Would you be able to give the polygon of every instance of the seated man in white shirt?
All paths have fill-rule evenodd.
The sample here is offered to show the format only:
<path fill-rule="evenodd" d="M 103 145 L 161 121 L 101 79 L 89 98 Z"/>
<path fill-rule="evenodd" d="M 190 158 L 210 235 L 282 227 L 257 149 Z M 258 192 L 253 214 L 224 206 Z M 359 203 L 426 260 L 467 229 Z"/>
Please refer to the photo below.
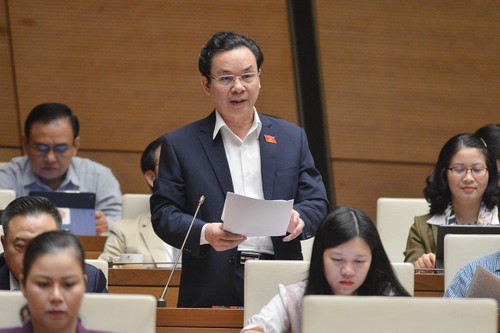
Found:
<path fill-rule="evenodd" d="M 133 219 L 126 219 L 119 221 L 112 226 L 103 251 L 99 257 L 101 259 L 112 261 L 122 254 L 129 253 L 142 254 L 145 263 L 154 263 L 144 266 L 149 267 L 171 267 L 173 264 L 159 264 L 167 262 L 174 262 L 179 254 L 179 250 L 165 243 L 157 236 L 152 227 L 151 220 L 151 213 L 146 212 Z M 153 190 L 153 182 L 158 174 L 158 165 L 160 153 L 160 137 L 149 144 L 143 152 L 141 159 L 141 168 L 147 183 L 151 190 Z"/>
<path fill-rule="evenodd" d="M 26 155 L 14 158 L 5 166 L 0 169 L 0 189 L 14 189 L 18 198 L 29 195 L 31 191 L 68 191 L 91 192 L 96 194 L 96 234 L 103 234 L 107 232 L 111 224 L 121 218 L 121 192 L 119 183 L 110 169 L 94 161 L 76 156 L 80 145 L 79 128 L 79 121 L 68 106 L 60 103 L 43 103 L 33 108 L 25 121 L 23 141 L 23 148 Z"/>

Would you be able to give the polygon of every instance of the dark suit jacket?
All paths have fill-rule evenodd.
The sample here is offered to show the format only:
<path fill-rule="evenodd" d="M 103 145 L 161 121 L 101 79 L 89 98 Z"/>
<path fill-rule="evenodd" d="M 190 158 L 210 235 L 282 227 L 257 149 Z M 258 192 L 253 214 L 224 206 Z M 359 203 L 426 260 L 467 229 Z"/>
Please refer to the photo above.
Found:
<path fill-rule="evenodd" d="M 101 270 L 91 265 L 86 264 L 85 274 L 87 275 L 88 279 L 86 286 L 86 292 L 95 293 L 108 293 L 106 286 L 106 278 Z M 10 290 L 10 285 L 9 270 L 5 263 L 4 253 L 0 253 L 0 290 Z"/>
<path fill-rule="evenodd" d="M 205 195 L 205 200 L 194 223 L 184 249 L 178 307 L 210 307 L 214 305 L 243 305 L 233 303 L 232 288 L 235 277 L 235 263 L 237 248 L 222 252 L 217 252 L 209 245 L 200 246 L 200 235 L 204 223 L 220 221 L 223 207 L 227 191 L 234 192 L 230 172 L 220 131 L 214 140 L 213 133 L 216 117 L 213 111 L 208 117 L 193 123 L 164 136 L 162 142 L 159 170 L 159 176 L 155 182 L 155 190 L 151 200 L 152 220 L 155 231 L 163 240 L 175 247 L 180 248 L 188 229 L 201 195 Z M 268 116 L 259 115 L 262 123 L 262 128 L 259 136 L 263 190 L 265 199 L 294 199 L 294 209 L 298 211 L 305 224 L 303 231 L 303 238 L 313 237 L 318 225 L 327 213 L 328 207 L 326 192 L 319 173 L 315 167 L 304 130 L 294 124 Z M 283 242 L 282 237 L 272 237 L 276 259 L 302 259 L 299 237 L 290 242 Z M 275 138 L 275 143 L 265 141 L 264 134 Z"/>

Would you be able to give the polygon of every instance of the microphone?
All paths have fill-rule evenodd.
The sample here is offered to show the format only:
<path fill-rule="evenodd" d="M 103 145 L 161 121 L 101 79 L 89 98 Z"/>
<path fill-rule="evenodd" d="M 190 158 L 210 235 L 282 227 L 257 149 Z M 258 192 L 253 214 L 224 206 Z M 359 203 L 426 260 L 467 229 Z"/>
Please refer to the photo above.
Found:
<path fill-rule="evenodd" d="M 169 277 L 161 295 L 159 299 L 157 299 L 157 307 L 166 307 L 167 303 L 165 299 L 165 296 L 167 291 L 174 272 L 177 266 L 180 259 L 186 242 L 199 210 L 205 199 L 204 195 L 200 196 L 200 197 L 198 201 L 198 205 L 194 214 L 191 222 L 178 254 L 175 262 L 173 266 Z"/>

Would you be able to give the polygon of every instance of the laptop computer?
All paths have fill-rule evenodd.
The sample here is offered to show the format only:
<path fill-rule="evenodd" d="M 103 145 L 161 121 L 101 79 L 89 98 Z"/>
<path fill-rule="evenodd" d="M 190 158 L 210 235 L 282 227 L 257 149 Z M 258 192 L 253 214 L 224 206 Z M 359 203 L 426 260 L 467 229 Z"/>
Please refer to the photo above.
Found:
<path fill-rule="evenodd" d="M 76 235 L 96 235 L 95 204 L 96 198 L 95 193 L 85 192 L 65 192 L 43 191 L 32 191 L 28 194 L 31 196 L 40 196 L 49 199 L 59 210 L 63 218 L 62 229 L 67 230 Z"/>
<path fill-rule="evenodd" d="M 436 250 L 436 259 L 435 268 L 440 269 L 444 269 L 444 239 L 447 234 L 500 234 L 500 225 L 439 225 L 438 228 Z"/>

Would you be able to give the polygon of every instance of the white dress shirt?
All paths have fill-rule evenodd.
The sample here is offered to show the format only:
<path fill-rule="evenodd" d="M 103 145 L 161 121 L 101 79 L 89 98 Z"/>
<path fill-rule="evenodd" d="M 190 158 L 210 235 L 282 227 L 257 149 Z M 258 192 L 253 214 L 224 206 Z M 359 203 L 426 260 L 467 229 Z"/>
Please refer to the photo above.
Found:
<path fill-rule="evenodd" d="M 213 134 L 213 140 L 219 132 L 221 133 L 225 151 L 229 166 L 233 185 L 234 193 L 258 199 L 264 199 L 262 180 L 261 168 L 260 145 L 258 140 L 262 125 L 258 114 L 254 107 L 254 119 L 250 129 L 243 140 L 234 134 L 216 110 L 216 121 Z M 242 242 L 238 247 L 238 251 L 255 251 L 261 253 L 274 254 L 272 242 L 270 237 L 248 237 L 246 241 Z M 205 228 L 202 229 L 202 244 L 207 243 L 204 238 Z"/>

